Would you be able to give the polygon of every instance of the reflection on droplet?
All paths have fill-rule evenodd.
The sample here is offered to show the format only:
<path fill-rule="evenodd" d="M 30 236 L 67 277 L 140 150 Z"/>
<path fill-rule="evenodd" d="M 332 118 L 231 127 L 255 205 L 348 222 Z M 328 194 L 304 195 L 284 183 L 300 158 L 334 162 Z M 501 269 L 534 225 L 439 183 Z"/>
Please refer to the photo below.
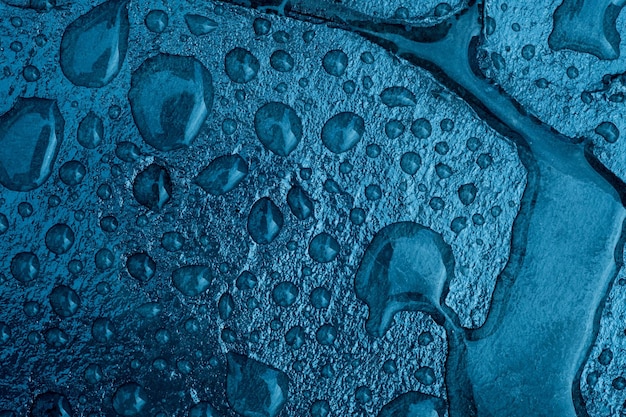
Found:
<path fill-rule="evenodd" d="M 110 82 L 119 72 L 124 61 L 128 44 L 129 24 L 127 6 L 128 0 L 110 0 L 97 6 L 71 23 L 64 32 L 61 43 L 60 54 L 60 65 L 65 76 L 75 85 L 95 88 L 102 87 Z"/>

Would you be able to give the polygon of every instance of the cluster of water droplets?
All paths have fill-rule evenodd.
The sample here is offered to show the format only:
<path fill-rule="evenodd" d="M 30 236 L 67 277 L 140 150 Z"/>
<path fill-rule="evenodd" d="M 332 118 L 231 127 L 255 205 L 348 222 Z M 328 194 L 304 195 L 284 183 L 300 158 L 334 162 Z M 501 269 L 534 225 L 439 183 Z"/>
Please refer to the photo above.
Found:
<path fill-rule="evenodd" d="M 412 405 L 430 401 L 442 410 L 445 333 L 428 315 L 411 311 L 411 304 L 388 305 L 390 298 L 412 289 L 391 287 L 368 294 L 360 289 L 384 274 L 367 263 L 384 261 L 390 271 L 403 261 L 375 248 L 399 239 L 398 254 L 424 249 L 415 271 L 451 281 L 447 302 L 467 328 L 483 322 L 494 281 L 506 262 L 511 227 L 526 178 L 515 151 L 472 115 L 469 108 L 422 72 L 404 64 L 362 40 L 343 34 L 341 43 L 333 30 L 211 3 L 178 10 L 159 4 L 111 0 L 70 13 L 62 29 L 55 20 L 62 11 L 36 14 L 51 31 L 37 59 L 58 55 L 59 68 L 25 65 L 20 79 L 9 67 L 2 84 L 12 101 L 0 119 L 0 183 L 3 187 L 0 221 L 3 252 L 8 253 L 1 272 L 12 298 L 0 319 L 0 354 L 8 367 L 1 376 L 13 384 L 0 399 L 0 406 L 17 414 L 44 415 L 181 415 L 277 415 L 284 410 L 291 415 L 408 415 Z M 365 325 L 386 315 L 384 326 Z M 428 295 L 436 305 L 442 292 Z M 10 47 L 18 57 L 24 47 Z"/>

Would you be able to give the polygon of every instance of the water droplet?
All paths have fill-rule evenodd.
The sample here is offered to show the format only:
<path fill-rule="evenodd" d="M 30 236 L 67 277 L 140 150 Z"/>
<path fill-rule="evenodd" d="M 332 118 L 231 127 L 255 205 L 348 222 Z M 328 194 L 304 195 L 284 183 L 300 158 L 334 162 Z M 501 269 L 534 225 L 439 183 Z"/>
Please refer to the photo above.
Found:
<path fill-rule="evenodd" d="M 138 129 L 146 143 L 161 151 L 169 151 L 190 145 L 198 134 L 212 107 L 214 94 L 211 74 L 198 60 L 192 57 L 159 54 L 151 58 L 146 59 L 132 75 L 131 86 L 128 96 L 133 117 Z"/>
<path fill-rule="evenodd" d="M 169 22 L 169 17 L 165 10 L 151 10 L 146 16 L 144 21 L 146 28 L 150 31 L 154 33 L 160 33 L 164 31 L 167 27 Z"/>
<path fill-rule="evenodd" d="M 385 132 L 386 136 L 390 139 L 395 139 L 399 137 L 403 134 L 405 130 L 405 125 L 399 120 L 391 120 L 385 124 Z"/>
<path fill-rule="evenodd" d="M 35 66 L 31 65 L 28 65 L 23 68 L 22 73 L 22 74 L 24 78 L 27 82 L 34 82 L 40 79 L 41 75 L 41 73 L 39 69 Z"/>
<path fill-rule="evenodd" d="M 120 159 L 125 162 L 130 162 L 128 163 L 134 162 L 141 156 L 141 152 L 138 146 L 132 142 L 127 141 L 123 141 L 117 143 L 115 151 L 116 156 Z"/>
<path fill-rule="evenodd" d="M 63 139 L 64 121 L 59 111 L 56 101 L 39 98 L 19 98 L 11 109 L 0 117 L 0 183 L 8 189 L 16 191 L 29 191 L 41 186 L 49 177 Z M 14 155 L 21 155 L 17 159 Z"/>
<path fill-rule="evenodd" d="M 111 341 L 115 335 L 113 329 L 113 323 L 107 318 L 100 317 L 96 318 L 92 324 L 91 331 L 93 339 L 97 342 L 102 343 L 107 343 Z"/>
<path fill-rule="evenodd" d="M 80 145 L 88 149 L 94 149 L 100 144 L 104 136 L 104 127 L 102 119 L 93 112 L 91 110 L 82 120 L 79 125 L 77 135 L 77 140 Z"/>
<path fill-rule="evenodd" d="M 416 138 L 421 139 L 425 139 L 431 136 L 432 130 L 432 126 L 429 120 L 423 118 L 419 118 L 413 122 L 410 129 L 412 133 Z"/>
<path fill-rule="evenodd" d="M 239 290 L 250 290 L 255 288 L 257 284 L 258 280 L 255 275 L 248 271 L 243 271 L 238 277 L 236 281 L 236 285 Z"/>
<path fill-rule="evenodd" d="M 73 160 L 65 163 L 60 167 L 59 172 L 59 177 L 63 183 L 69 186 L 74 186 L 80 184 L 85 176 L 87 172 L 86 167 L 79 161 Z"/>
<path fill-rule="evenodd" d="M 226 384 L 226 393 L 228 401 L 234 411 L 244 416 L 254 416 L 275 417 L 279 415 L 288 400 L 289 386 L 289 380 L 286 374 L 265 364 L 239 354 L 231 352 L 227 354 L 228 370 Z"/>
<path fill-rule="evenodd" d="M 160 211 L 171 198 L 172 194 L 172 181 L 168 170 L 164 167 L 153 163 L 137 175 L 133 184 L 133 194 L 137 202 L 154 211 Z"/>
<path fill-rule="evenodd" d="M 293 326 L 285 335 L 285 340 L 286 344 L 292 348 L 292 349 L 297 350 L 302 347 L 305 343 L 305 333 L 304 329 L 300 326 Z"/>
<path fill-rule="evenodd" d="M 208 266 L 196 265 L 190 265 L 177 268 L 172 274 L 172 281 L 174 286 L 183 294 L 187 296 L 194 297 L 203 293 L 209 286 L 213 278 L 212 274 Z"/>
<path fill-rule="evenodd" d="M 404 107 L 415 106 L 417 103 L 415 95 L 411 91 L 404 87 L 398 86 L 393 86 L 385 89 L 381 92 L 380 96 L 382 103 L 389 107 Z"/>
<path fill-rule="evenodd" d="M 286 281 L 280 283 L 275 286 L 272 292 L 272 297 L 274 302 L 279 306 L 288 307 L 294 304 L 299 294 L 299 290 L 297 286 L 290 282 Z"/>
<path fill-rule="evenodd" d="M 296 149 L 302 138 L 303 131 L 301 119 L 296 113 L 294 109 L 284 103 L 276 102 L 270 102 L 259 108 L 255 114 L 254 119 L 254 126 L 257 137 L 266 149 L 277 155 L 285 157 Z"/>
<path fill-rule="evenodd" d="M 324 125 L 321 132 L 322 143 L 333 153 L 338 154 L 346 152 L 354 147 L 361 139 L 365 131 L 365 122 L 362 117 L 352 112 L 342 112 L 330 118 Z"/>
<path fill-rule="evenodd" d="M 323 287 L 317 287 L 311 292 L 310 297 L 310 301 L 312 306 L 317 309 L 323 309 L 327 308 L 330 304 L 331 294 L 329 290 Z"/>
<path fill-rule="evenodd" d="M 130 276 L 142 282 L 146 282 L 151 279 L 154 275 L 156 271 L 156 263 L 147 253 L 143 252 L 139 252 L 129 256 L 126 262 L 126 267 Z"/>
<path fill-rule="evenodd" d="M 314 237 L 309 244 L 308 252 L 310 257 L 317 262 L 326 263 L 333 261 L 337 256 L 340 250 L 340 246 L 335 238 L 327 233 L 323 232 Z"/>
<path fill-rule="evenodd" d="M 257 244 L 269 244 L 277 237 L 281 230 L 284 222 L 283 214 L 277 206 L 268 198 L 264 197 L 255 202 L 250 211 L 247 223 L 247 229 L 250 236 Z"/>
<path fill-rule="evenodd" d="M 50 305 L 55 313 L 62 318 L 72 317 L 77 312 L 81 305 L 81 301 L 77 293 L 72 289 L 64 285 L 61 285 L 54 288 L 49 296 Z"/>
<path fill-rule="evenodd" d="M 66 224 L 60 223 L 51 227 L 47 232 L 45 236 L 45 243 L 47 248 L 52 252 L 58 255 L 66 253 L 73 245 L 75 238 L 74 231 Z"/>
<path fill-rule="evenodd" d="M 129 382 L 117 388 L 112 399 L 112 404 L 115 411 L 122 416 L 131 416 L 140 415 L 146 406 L 148 401 L 148 397 L 143 387 L 138 384 L 133 382 Z"/>
<path fill-rule="evenodd" d="M 286 51 L 282 50 L 274 51 L 270 57 L 270 65 L 276 70 L 280 72 L 288 72 L 292 70 L 295 64 L 293 57 Z"/>
<path fill-rule="evenodd" d="M 60 50 L 60 65 L 65 76 L 74 84 L 78 86 L 98 88 L 107 85 L 119 72 L 124 61 L 128 45 L 129 25 L 127 6 L 128 0 L 109 0 L 95 7 L 71 23 L 66 29 L 62 38 Z"/>
<path fill-rule="evenodd" d="M 325 324 L 318 329 L 316 333 L 316 339 L 320 345 L 325 346 L 329 346 L 333 344 L 337 336 L 337 332 L 336 328 L 329 324 Z"/>
<path fill-rule="evenodd" d="M 14 278 L 21 282 L 25 283 L 33 280 L 38 277 L 40 269 L 40 263 L 38 257 L 32 252 L 22 252 L 15 255 L 12 259 L 10 265 L 10 271 Z"/>
<path fill-rule="evenodd" d="M 30 409 L 30 417 L 73 417 L 73 412 L 71 406 L 67 398 L 63 395 L 52 391 L 49 391 L 36 396 Z"/>
<path fill-rule="evenodd" d="M 248 166 L 245 160 L 240 155 L 227 155 L 221 156 L 215 159 L 205 168 L 197 176 L 194 181 L 199 186 L 208 193 L 216 196 L 224 194 L 232 190 L 236 187 L 245 179 L 248 174 Z"/>
<path fill-rule="evenodd" d="M 243 84 L 252 81 L 257 75 L 260 68 L 260 64 L 257 58 L 249 51 L 243 48 L 237 47 L 226 53 L 224 64 L 226 74 L 233 82 Z"/>
<path fill-rule="evenodd" d="M 306 220 L 312 216 L 314 212 L 314 205 L 312 201 L 302 187 L 297 185 L 294 185 L 287 194 L 287 202 L 290 209 L 294 216 L 300 220 Z"/>
<path fill-rule="evenodd" d="M 228 293 L 224 293 L 220 298 L 218 302 L 218 310 L 221 320 L 225 320 L 229 319 L 234 311 L 235 307 L 235 302 L 232 296 Z"/>
<path fill-rule="evenodd" d="M 337 77 L 341 77 L 345 72 L 348 65 L 348 57 L 343 51 L 339 50 L 332 50 L 325 54 L 322 61 L 322 65 L 324 69 L 329 75 Z"/>
<path fill-rule="evenodd" d="M 611 122 L 601 122 L 595 129 L 595 133 L 596 133 L 604 138 L 606 142 L 610 143 L 614 143 L 619 139 L 620 132 L 616 125 Z"/>
<path fill-rule="evenodd" d="M 253 22 L 253 29 L 256 35 L 259 36 L 267 35 L 270 32 L 271 28 L 271 22 L 268 20 L 264 18 L 255 18 Z"/>
<path fill-rule="evenodd" d="M 215 30 L 218 26 L 217 22 L 205 16 L 194 14 L 186 14 L 184 18 L 189 30 L 193 35 L 198 36 L 202 36 L 207 34 Z"/>
<path fill-rule="evenodd" d="M 472 183 L 468 183 L 460 186 L 458 190 L 458 196 L 460 201 L 466 206 L 472 204 L 474 201 L 478 190 L 476 186 Z"/>

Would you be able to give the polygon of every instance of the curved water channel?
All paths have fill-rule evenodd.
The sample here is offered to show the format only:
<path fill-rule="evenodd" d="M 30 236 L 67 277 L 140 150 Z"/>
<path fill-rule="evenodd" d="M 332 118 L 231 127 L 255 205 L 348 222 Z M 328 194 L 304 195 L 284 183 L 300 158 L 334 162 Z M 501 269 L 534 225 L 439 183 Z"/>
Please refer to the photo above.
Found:
<path fill-rule="evenodd" d="M 478 416 L 482 417 L 549 416 L 572 417 L 587 416 L 580 390 L 580 374 L 596 336 L 599 318 L 606 297 L 622 261 L 622 230 L 626 212 L 622 202 L 623 184 L 600 166 L 591 154 L 589 146 L 564 136 L 524 112 L 520 106 L 474 71 L 474 49 L 482 28 L 481 3 L 475 3 L 447 21 L 430 28 L 408 28 L 396 21 L 377 21 L 336 5 L 302 1 L 289 6 L 285 3 L 254 2 L 245 4 L 263 11 L 276 12 L 299 19 L 327 24 L 359 34 L 379 44 L 405 60 L 426 69 L 470 104 L 477 114 L 499 132 L 516 143 L 520 158 L 528 171 L 528 183 L 514 227 L 510 260 L 497 281 L 488 318 L 480 329 L 462 329 L 454 315 L 443 303 L 435 307 L 443 315 L 449 343 L 446 377 L 449 414 L 453 417 Z"/>

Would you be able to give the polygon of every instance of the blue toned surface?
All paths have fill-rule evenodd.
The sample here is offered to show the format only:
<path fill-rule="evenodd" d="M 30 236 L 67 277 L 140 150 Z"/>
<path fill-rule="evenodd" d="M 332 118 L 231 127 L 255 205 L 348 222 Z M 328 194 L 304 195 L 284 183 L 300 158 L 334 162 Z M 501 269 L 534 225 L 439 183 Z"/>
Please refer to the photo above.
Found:
<path fill-rule="evenodd" d="M 623 0 L 547 0 L 541 4 L 508 4 L 498 0 L 437 2 L 280 0 L 173 1 L 72 1 L 0 0 L 0 314 L 0 416 L 262 416 L 579 417 L 624 415 L 626 400 L 626 273 L 622 270 L 626 187 L 623 109 L 624 85 Z"/>

